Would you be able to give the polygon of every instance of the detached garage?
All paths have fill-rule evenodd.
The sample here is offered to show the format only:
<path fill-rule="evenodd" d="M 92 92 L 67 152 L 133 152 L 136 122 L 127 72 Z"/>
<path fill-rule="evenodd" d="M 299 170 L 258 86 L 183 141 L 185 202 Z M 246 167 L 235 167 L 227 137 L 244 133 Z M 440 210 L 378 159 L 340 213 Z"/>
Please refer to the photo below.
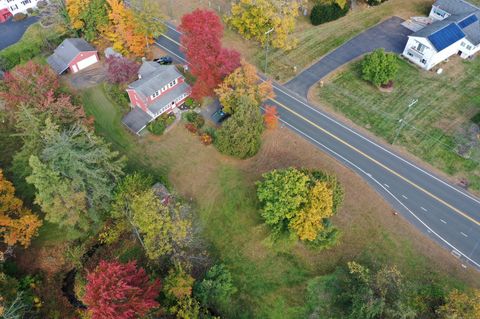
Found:
<path fill-rule="evenodd" d="M 97 52 L 94 47 L 84 40 L 79 38 L 67 38 L 55 49 L 54 53 L 46 60 L 49 64 L 58 74 L 62 74 L 70 70 L 70 72 L 75 73 L 88 67 L 98 62 L 99 61 Z"/>

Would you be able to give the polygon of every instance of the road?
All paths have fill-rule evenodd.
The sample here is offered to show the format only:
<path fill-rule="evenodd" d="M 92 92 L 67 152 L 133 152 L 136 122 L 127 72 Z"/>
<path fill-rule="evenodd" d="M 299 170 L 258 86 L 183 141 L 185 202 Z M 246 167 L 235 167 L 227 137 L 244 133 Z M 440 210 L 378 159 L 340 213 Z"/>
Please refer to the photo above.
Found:
<path fill-rule="evenodd" d="M 398 17 L 392 17 L 365 31 L 345 43 L 312 65 L 301 72 L 294 78 L 285 84 L 285 87 L 289 89 L 303 97 L 307 98 L 309 89 L 316 83 L 333 71 L 345 64 L 367 53 L 382 47 L 386 51 L 397 53 L 402 53 L 408 39 L 407 36 L 413 32 L 400 24 L 405 20 Z"/>
<path fill-rule="evenodd" d="M 38 17 L 30 17 L 22 21 L 14 22 L 11 18 L 9 21 L 0 24 L 0 51 L 7 47 L 18 42 L 25 32 L 27 28 L 38 20 Z"/>
<path fill-rule="evenodd" d="M 457 258 L 463 267 L 473 267 L 480 271 L 480 200 L 462 189 L 450 184 L 434 174 L 397 154 L 387 146 L 374 141 L 352 128 L 307 103 L 304 99 L 278 83 L 272 83 L 277 97 L 265 103 L 277 105 L 281 123 L 359 174 L 402 215 L 422 232 L 452 253 L 452 258 Z M 187 63 L 180 49 L 180 34 L 171 24 L 165 35 L 157 39 L 156 44 L 181 63 Z M 390 213 L 386 212 L 386 218 L 391 218 Z"/>

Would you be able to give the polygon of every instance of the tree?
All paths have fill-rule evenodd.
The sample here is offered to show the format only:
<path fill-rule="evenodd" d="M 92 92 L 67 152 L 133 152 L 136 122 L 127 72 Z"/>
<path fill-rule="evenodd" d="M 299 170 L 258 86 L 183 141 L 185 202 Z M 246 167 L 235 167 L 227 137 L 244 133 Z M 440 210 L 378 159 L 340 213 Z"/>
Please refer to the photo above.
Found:
<path fill-rule="evenodd" d="M 195 294 L 203 306 L 216 307 L 223 307 L 227 305 L 231 297 L 237 290 L 233 283 L 232 277 L 230 272 L 224 264 L 219 264 L 211 267 L 208 271 L 204 279 L 195 286 Z"/>
<path fill-rule="evenodd" d="M 140 65 L 134 61 L 128 59 L 124 57 L 116 57 L 112 56 L 105 59 L 107 66 L 107 77 L 110 83 L 115 83 L 120 84 L 129 83 L 137 77 L 137 73 L 139 69 Z"/>
<path fill-rule="evenodd" d="M 239 102 L 236 108 L 236 112 L 228 119 L 224 123 L 221 128 L 217 131 L 217 136 L 215 140 L 215 145 L 220 152 L 232 156 L 243 159 L 250 157 L 256 154 L 260 148 L 261 144 L 261 135 L 263 131 L 263 121 L 259 106 L 255 101 L 252 101 L 249 97 L 245 96 L 240 98 Z"/>
<path fill-rule="evenodd" d="M 144 29 L 137 23 L 133 9 L 127 8 L 122 0 L 106 0 L 111 9 L 108 15 L 110 22 L 109 28 L 104 34 L 109 40 L 113 42 L 113 48 L 117 51 L 126 54 L 130 53 L 138 57 L 144 56 L 146 47 L 146 43 L 152 43 L 154 39 L 143 33 Z"/>
<path fill-rule="evenodd" d="M 336 20 L 344 16 L 348 13 L 349 7 L 345 0 L 337 0 L 330 3 L 323 3 L 317 4 L 312 8 L 310 16 L 311 23 L 316 26 L 324 23 Z"/>
<path fill-rule="evenodd" d="M 201 10 L 197 9 L 191 13 L 183 16 L 179 28 L 182 32 L 181 40 L 182 48 L 185 53 L 192 75 L 196 77 L 196 81 L 192 89 L 192 97 L 199 99 L 206 96 L 211 96 L 224 77 L 228 75 L 240 65 L 240 54 L 236 51 L 224 49 L 221 45 L 221 40 L 223 33 L 223 27 L 218 16 L 213 11 Z"/>
<path fill-rule="evenodd" d="M 248 63 L 244 60 L 241 61 L 241 66 L 225 78 L 223 81 L 215 91 L 225 112 L 231 114 L 235 113 L 235 109 L 238 104 L 241 97 L 247 97 L 259 105 L 264 101 L 275 96 L 272 87 L 271 82 L 261 82 L 254 66 Z"/>
<path fill-rule="evenodd" d="M 130 2 L 133 10 L 135 22 L 138 29 L 136 31 L 144 35 L 145 40 L 147 48 L 154 38 L 159 37 L 165 30 L 165 26 L 160 20 L 164 18 L 162 13 L 161 8 L 159 3 L 151 0 L 134 0 Z"/>
<path fill-rule="evenodd" d="M 191 221 L 181 217 L 181 205 L 168 206 L 162 203 L 159 197 L 150 189 L 136 195 L 131 203 L 132 217 L 132 222 L 139 231 L 143 241 L 148 257 L 153 260 L 161 257 L 165 255 L 174 254 L 185 247 L 191 227 Z"/>
<path fill-rule="evenodd" d="M 480 317 L 480 290 L 476 289 L 469 293 L 461 292 L 454 288 L 449 294 L 444 305 L 441 306 L 438 310 L 438 314 L 440 318 L 445 319 L 475 319 Z"/>
<path fill-rule="evenodd" d="M 32 107 L 32 116 L 35 116 L 43 123 L 48 116 L 56 123 L 64 127 L 68 127 L 78 122 L 79 123 L 90 127 L 93 123 L 93 118 L 88 118 L 82 106 L 73 104 L 70 95 L 62 94 L 55 96 L 51 91 L 47 93 L 42 104 L 34 105 Z"/>
<path fill-rule="evenodd" d="M 278 127 L 279 117 L 276 106 L 266 105 L 265 107 L 264 118 L 264 122 L 267 129 L 273 129 Z"/>
<path fill-rule="evenodd" d="M 67 10 L 72 27 L 84 35 L 85 39 L 88 41 L 93 41 L 108 28 L 109 19 L 108 18 L 108 8 L 106 0 L 67 0 Z"/>
<path fill-rule="evenodd" d="M 384 49 L 376 49 L 373 53 L 366 55 L 361 65 L 362 69 L 362 75 L 363 79 L 372 82 L 376 86 L 385 85 L 392 81 L 396 74 L 398 70 L 398 62 L 397 58 L 394 54 L 390 53 L 385 53 Z"/>
<path fill-rule="evenodd" d="M 230 16 L 226 17 L 226 22 L 248 40 L 252 38 L 258 41 L 263 45 L 266 45 L 268 37 L 266 33 L 273 28 L 273 32 L 269 36 L 271 45 L 276 48 L 288 50 L 296 46 L 297 41 L 290 36 L 295 28 L 296 17 L 299 15 L 299 8 L 303 1 L 271 0 L 240 0 L 232 4 Z"/>
<path fill-rule="evenodd" d="M 323 220 L 333 216 L 333 192 L 326 183 L 321 181 L 316 183 L 310 191 L 309 201 L 306 205 L 306 207 L 299 211 L 291 220 L 289 224 L 290 228 L 295 231 L 298 236 L 301 240 L 307 240 L 312 241 L 316 239 L 318 235 L 324 228 Z"/>
<path fill-rule="evenodd" d="M 46 219 L 63 226 L 87 230 L 90 222 L 97 223 L 101 218 L 101 214 L 109 208 L 115 183 L 123 174 L 124 159 L 118 156 L 118 152 L 112 152 L 104 141 L 83 127 L 76 125 L 67 130 L 60 131 L 57 125 L 48 120 L 45 128 L 42 132 L 42 150 L 39 157 L 33 155 L 30 159 L 30 165 L 33 173 L 27 178 L 27 182 L 33 184 L 37 190 L 35 202 L 41 206 L 46 215 Z"/>
<path fill-rule="evenodd" d="M 288 220 L 294 217 L 296 213 L 308 202 L 309 190 L 309 185 L 310 179 L 307 174 L 293 168 L 281 170 L 273 170 L 262 175 L 263 179 L 261 182 L 257 182 L 257 196 L 262 206 L 262 216 L 267 224 L 277 229 L 281 229 L 288 224 Z"/>
<path fill-rule="evenodd" d="M 130 319 L 142 317 L 148 313 L 148 311 L 159 306 L 156 299 L 159 294 L 160 287 L 160 283 L 157 278 L 154 282 L 150 282 L 148 276 L 143 268 L 137 268 L 135 261 L 124 264 L 114 261 L 113 262 L 101 261 L 94 271 L 88 274 L 84 300 L 93 319 Z"/>
<path fill-rule="evenodd" d="M 37 233 L 42 224 L 40 219 L 28 209 L 23 206 L 23 202 L 14 195 L 15 189 L 12 183 L 5 179 L 3 175 L 3 171 L 0 168 L 0 235 L 3 239 L 3 242 L 9 246 L 13 246 L 17 243 L 25 247 L 29 246 L 32 239 Z"/>
<path fill-rule="evenodd" d="M 175 318 L 180 319 L 192 319 L 207 318 L 211 318 L 208 316 L 201 316 L 201 310 L 199 302 L 195 299 L 189 296 L 181 299 L 172 307 L 171 306 L 170 312 L 175 315 Z"/>
<path fill-rule="evenodd" d="M 4 74 L 3 82 L 0 83 L 0 97 L 5 101 L 5 105 L 8 110 L 16 110 L 17 106 L 22 103 L 30 105 L 42 105 L 52 93 L 56 93 L 59 89 L 58 76 L 47 66 L 30 61 L 25 64 L 17 66 L 10 71 Z"/>
<path fill-rule="evenodd" d="M 171 302 L 174 302 L 191 296 L 192 292 L 193 285 L 195 281 L 183 268 L 180 264 L 176 264 L 174 268 L 170 269 L 168 274 L 164 282 L 163 290 L 167 299 Z"/>

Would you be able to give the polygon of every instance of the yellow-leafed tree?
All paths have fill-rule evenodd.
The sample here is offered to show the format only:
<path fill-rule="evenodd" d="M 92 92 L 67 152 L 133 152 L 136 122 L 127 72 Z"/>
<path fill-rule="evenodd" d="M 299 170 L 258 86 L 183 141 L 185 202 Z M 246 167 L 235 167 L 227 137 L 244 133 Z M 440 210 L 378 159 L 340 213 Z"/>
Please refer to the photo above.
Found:
<path fill-rule="evenodd" d="M 480 290 L 476 289 L 471 292 L 470 294 L 458 291 L 459 290 L 453 289 L 447 297 L 446 303 L 439 308 L 438 312 L 439 318 L 450 319 L 475 319 L 480 318 Z"/>
<path fill-rule="evenodd" d="M 292 39 L 291 35 L 295 28 L 296 19 L 299 14 L 299 8 L 303 1 L 275 0 L 240 0 L 232 5 L 231 11 L 231 15 L 225 18 L 226 22 L 248 40 L 252 38 L 258 41 L 265 46 L 268 40 L 273 47 L 288 50 L 296 46 L 297 42 L 296 39 Z M 274 30 L 269 34 L 267 34 L 270 29 Z"/>
<path fill-rule="evenodd" d="M 260 82 L 260 78 L 258 77 L 256 69 L 253 65 L 249 64 L 244 60 L 241 61 L 241 66 L 232 73 L 228 75 L 215 91 L 225 112 L 232 114 L 239 103 L 240 99 L 243 97 L 247 97 L 258 105 L 267 99 L 275 97 L 271 82 Z"/>
<path fill-rule="evenodd" d="M 326 182 L 318 181 L 311 190 L 309 196 L 309 201 L 305 208 L 299 211 L 289 223 L 289 227 L 293 229 L 297 235 L 302 240 L 308 240 L 313 241 L 324 228 L 323 219 L 332 217 L 334 213 L 333 208 L 333 192 Z"/>
<path fill-rule="evenodd" d="M 23 202 L 19 198 L 15 197 L 15 189 L 12 183 L 4 178 L 2 170 L 0 168 L 0 236 L 2 237 L 5 244 L 12 246 L 18 243 L 24 247 L 28 247 L 32 238 L 36 235 L 39 228 L 42 224 L 40 219 L 28 209 L 23 206 Z"/>
<path fill-rule="evenodd" d="M 66 3 L 67 12 L 69 16 L 71 25 L 74 29 L 79 30 L 83 28 L 84 26 L 84 22 L 82 18 L 83 12 L 85 12 L 90 2 L 90 0 L 67 0 Z"/>

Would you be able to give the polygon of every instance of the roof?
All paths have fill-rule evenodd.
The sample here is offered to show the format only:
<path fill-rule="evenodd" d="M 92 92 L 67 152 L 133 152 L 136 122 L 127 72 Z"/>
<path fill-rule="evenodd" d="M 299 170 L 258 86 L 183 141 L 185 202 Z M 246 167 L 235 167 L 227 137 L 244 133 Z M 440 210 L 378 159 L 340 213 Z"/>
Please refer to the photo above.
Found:
<path fill-rule="evenodd" d="M 456 42 L 464 38 L 466 36 L 462 31 L 458 26 L 458 25 L 454 23 L 450 23 L 450 24 L 443 28 L 428 36 L 428 38 L 438 52 L 441 51 Z"/>
<path fill-rule="evenodd" d="M 122 122 L 125 125 L 133 132 L 137 135 L 141 130 L 145 128 L 148 123 L 152 120 L 152 117 L 148 114 L 138 107 L 134 107 L 128 114 L 123 117 Z"/>
<path fill-rule="evenodd" d="M 437 0 L 433 5 L 453 15 L 460 14 L 471 13 L 475 11 L 479 10 L 479 8 L 472 4 L 466 1 L 462 0 Z"/>
<path fill-rule="evenodd" d="M 480 44 L 480 11 L 477 11 L 458 23 L 459 26 L 461 27 L 467 38 L 472 44 L 476 45 Z"/>
<path fill-rule="evenodd" d="M 189 85 L 185 83 L 181 83 L 173 88 L 173 89 L 161 95 L 157 98 L 156 102 L 152 104 L 147 108 L 154 114 L 158 112 L 164 107 L 166 106 L 173 101 L 178 97 L 184 93 L 188 92 L 189 88 Z"/>
<path fill-rule="evenodd" d="M 139 94 L 145 98 L 151 95 L 169 83 L 181 76 L 182 76 L 175 66 L 171 65 L 161 65 L 155 62 L 149 61 L 145 61 L 142 65 L 139 70 L 139 75 L 140 79 L 132 83 L 130 83 L 128 87 L 133 89 Z"/>
<path fill-rule="evenodd" d="M 53 54 L 47 58 L 47 61 L 52 68 L 58 73 L 63 73 L 67 69 L 69 65 L 78 54 L 82 52 L 96 51 L 94 47 L 84 40 L 80 38 L 67 38 L 55 49 Z"/>

